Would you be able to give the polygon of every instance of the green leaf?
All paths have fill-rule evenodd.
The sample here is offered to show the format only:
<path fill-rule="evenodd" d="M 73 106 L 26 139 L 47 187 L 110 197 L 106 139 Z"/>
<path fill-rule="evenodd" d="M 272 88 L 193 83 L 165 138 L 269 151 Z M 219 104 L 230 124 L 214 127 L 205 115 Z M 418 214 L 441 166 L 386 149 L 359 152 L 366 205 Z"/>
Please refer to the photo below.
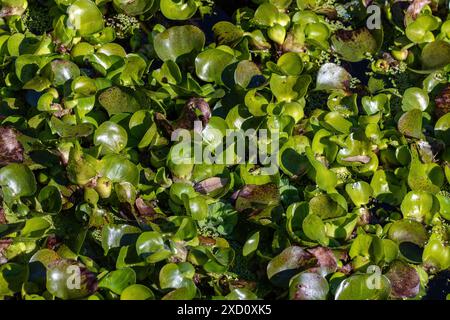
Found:
<path fill-rule="evenodd" d="M 429 98 L 427 92 L 426 93 L 423 89 L 412 87 L 414 88 L 409 88 L 405 91 L 403 95 L 402 106 L 402 110 L 404 111 L 408 111 L 416 109 L 423 111 L 427 109 L 429 102 Z"/>
<path fill-rule="evenodd" d="M 132 285 L 136 284 L 136 274 L 134 270 L 130 268 L 123 268 L 125 269 L 116 270 L 109 272 L 99 283 L 99 287 L 102 288 L 108 289 L 117 294 L 120 295 L 124 292 L 125 289 Z"/>
<path fill-rule="evenodd" d="M 133 91 L 118 87 L 111 87 L 101 93 L 98 98 L 99 102 L 103 108 L 107 111 L 109 116 L 125 112 L 133 113 L 141 109 L 141 106 L 135 96 L 134 97 L 135 93 Z"/>
<path fill-rule="evenodd" d="M 109 179 L 113 182 L 128 182 L 133 185 L 138 185 L 139 181 L 139 170 L 136 165 L 121 155 L 112 154 L 104 157 L 101 161 L 101 174 Z"/>
<path fill-rule="evenodd" d="M 154 300 L 155 298 L 154 293 L 147 287 L 143 285 L 139 284 L 133 284 L 124 289 L 123 290 L 120 297 L 120 300 Z"/>
<path fill-rule="evenodd" d="M 232 63 L 235 59 L 233 55 L 226 51 L 221 49 L 209 49 L 204 51 L 197 56 L 195 60 L 195 64 L 196 72 L 197 76 L 202 80 L 207 82 L 211 82 L 222 83 L 222 73 L 227 66 Z"/>
<path fill-rule="evenodd" d="M 46 236 L 52 225 L 50 223 L 47 219 L 40 217 L 34 217 L 27 220 L 23 228 L 20 233 L 20 237 L 23 238 L 30 240 L 35 240 L 40 239 Z"/>
<path fill-rule="evenodd" d="M 237 289 L 233 289 L 229 294 L 225 296 L 225 299 L 230 300 L 258 300 L 258 298 L 256 294 L 247 289 L 243 288 L 235 288 Z"/>
<path fill-rule="evenodd" d="M 152 231 L 141 233 L 136 242 L 136 250 L 137 254 L 145 258 L 146 261 L 150 263 L 155 263 L 166 259 L 172 254 L 168 247 L 164 243 L 163 239 L 159 233 Z"/>
<path fill-rule="evenodd" d="M 60 212 L 62 208 L 62 197 L 60 192 L 58 188 L 54 186 L 45 186 L 47 187 L 42 188 L 38 196 L 38 200 L 44 212 L 52 214 L 56 214 Z"/>
<path fill-rule="evenodd" d="M 205 35 L 198 27 L 190 25 L 186 25 L 182 26 L 178 26 L 172 27 L 156 35 L 154 41 L 155 50 L 159 58 L 164 61 L 171 60 L 176 62 L 179 57 L 193 53 L 198 53 L 203 47 L 205 43 Z"/>
<path fill-rule="evenodd" d="M 422 128 L 422 111 L 418 109 L 413 109 L 403 114 L 398 121 L 398 130 L 406 136 L 419 139 L 423 137 Z"/>
<path fill-rule="evenodd" d="M 305 235 L 310 239 L 314 241 L 318 241 L 321 244 L 326 245 L 328 238 L 327 240 L 325 225 L 320 217 L 314 214 L 309 214 L 304 219 L 302 224 Z"/>
<path fill-rule="evenodd" d="M 355 274 L 341 282 L 335 294 L 335 300 L 384 300 L 388 298 L 391 290 L 389 280 L 384 275 L 370 274 Z"/>
<path fill-rule="evenodd" d="M 104 28 L 103 21 L 103 17 L 101 12 L 96 5 L 92 1 L 88 0 L 77 0 L 72 3 L 72 5 L 67 9 L 69 20 L 70 25 L 74 27 L 81 36 L 89 35 L 95 33 L 99 31 Z"/>
<path fill-rule="evenodd" d="M 161 11 L 166 18 L 173 20 L 186 20 L 192 17 L 196 13 L 197 9 L 197 3 L 193 0 L 185 0 L 181 1 L 171 0 L 160 0 L 160 7 Z"/>
<path fill-rule="evenodd" d="M 95 132 L 94 137 L 94 144 L 102 147 L 102 154 L 114 153 L 118 153 L 126 147 L 128 141 L 128 137 L 127 133 L 125 129 L 119 125 L 115 123 L 110 121 L 106 121 L 99 126 Z"/>
<path fill-rule="evenodd" d="M 133 240 L 137 240 L 138 234 L 142 231 L 138 228 L 130 225 L 120 225 L 116 226 L 113 225 L 109 226 L 104 226 L 102 230 L 102 238 L 101 236 L 102 247 L 106 255 L 110 249 L 120 247 L 125 245 L 134 244 Z"/>
<path fill-rule="evenodd" d="M 0 266 L 0 295 L 5 296 L 11 296 L 20 291 L 23 285 L 26 281 L 28 277 L 28 270 L 27 266 L 16 263 L 7 263 Z"/>
<path fill-rule="evenodd" d="M 256 232 L 248 238 L 243 247 L 243 256 L 247 256 L 256 251 L 258 247 L 260 238 L 260 232 Z"/>
<path fill-rule="evenodd" d="M 27 165 L 14 163 L 6 166 L 0 169 L 0 185 L 2 188 L 4 194 L 10 197 L 15 198 L 19 198 L 25 196 L 30 196 L 34 195 L 37 189 L 37 185 L 34 174 Z"/>
<path fill-rule="evenodd" d="M 358 181 L 358 182 L 347 184 L 345 188 L 346 192 L 349 196 L 353 203 L 358 207 L 368 204 L 372 195 L 373 192 L 371 187 L 367 182 L 363 181 Z"/>
<path fill-rule="evenodd" d="M 270 81 L 270 88 L 272 92 L 278 101 L 284 101 L 289 102 L 298 100 L 304 97 L 312 80 L 309 75 L 295 76 L 281 76 L 276 74 L 272 74 Z"/>
<path fill-rule="evenodd" d="M 178 264 L 172 263 L 167 264 L 161 268 L 159 275 L 160 286 L 162 289 L 175 288 L 181 288 L 189 286 L 191 282 L 190 281 L 193 277 L 195 273 L 195 269 L 189 262 L 183 262 Z"/>

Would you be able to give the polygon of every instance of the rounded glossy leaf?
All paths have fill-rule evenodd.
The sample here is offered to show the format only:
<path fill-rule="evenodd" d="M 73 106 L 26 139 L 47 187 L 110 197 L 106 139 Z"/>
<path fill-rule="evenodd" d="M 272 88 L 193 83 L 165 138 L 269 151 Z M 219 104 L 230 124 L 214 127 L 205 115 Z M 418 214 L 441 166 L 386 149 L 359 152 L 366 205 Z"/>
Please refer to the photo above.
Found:
<path fill-rule="evenodd" d="M 272 74 L 270 81 L 270 88 L 272 92 L 278 101 L 283 101 L 290 102 L 298 100 L 304 97 L 312 80 L 309 75 L 299 76 L 283 76 L 276 74 Z"/>
<path fill-rule="evenodd" d="M 412 87 L 414 88 L 408 88 L 404 93 L 402 103 L 402 107 L 403 111 L 408 111 L 416 109 L 423 111 L 427 109 L 429 102 L 429 98 L 427 92 L 420 88 Z"/>
<path fill-rule="evenodd" d="M 95 132 L 94 137 L 94 144 L 102 147 L 102 154 L 114 153 L 118 153 L 126 147 L 128 140 L 127 133 L 125 129 L 119 125 L 115 123 L 110 121 L 106 121 L 101 124 Z"/>
<path fill-rule="evenodd" d="M 439 211 L 441 216 L 450 221 L 450 197 L 449 195 L 441 194 L 437 194 L 436 197 L 438 199 L 439 203 L 439 207 L 440 207 Z"/>
<path fill-rule="evenodd" d="M 43 74 L 49 78 L 55 86 L 59 86 L 64 85 L 68 81 L 76 78 L 80 76 L 80 70 L 78 66 L 74 63 L 68 60 L 56 59 L 51 62 L 42 70 L 42 74 Z"/>
<path fill-rule="evenodd" d="M 190 18 L 194 15 L 197 10 L 197 3 L 193 0 L 183 0 L 179 1 L 175 0 L 160 0 L 160 7 L 161 11 L 166 18 L 173 20 L 186 20 Z"/>
<path fill-rule="evenodd" d="M 77 0 L 72 3 L 67 10 L 68 16 L 68 22 L 69 26 L 75 28 L 81 36 L 85 36 L 93 34 L 98 32 L 102 30 L 104 26 L 103 20 L 103 16 L 101 12 L 94 2 L 90 0 Z"/>
<path fill-rule="evenodd" d="M 308 238 L 314 241 L 316 241 L 323 245 L 327 245 L 326 227 L 322 220 L 318 215 L 314 214 L 307 215 L 303 221 L 302 226 L 303 231 Z"/>
<path fill-rule="evenodd" d="M 412 243 L 418 246 L 423 247 L 426 242 L 428 238 L 427 232 L 424 226 L 420 223 L 416 221 L 412 220 L 407 220 L 405 219 L 394 222 L 390 227 L 388 231 L 388 235 L 389 239 L 396 241 L 397 243 L 408 242 Z"/>
<path fill-rule="evenodd" d="M 205 35 L 198 27 L 190 25 L 186 25 L 182 26 L 178 26 L 172 27 L 156 35 L 154 41 L 155 50 L 159 58 L 164 61 L 170 60 L 175 61 L 181 56 L 201 51 L 205 43 Z"/>
<path fill-rule="evenodd" d="M 443 40 L 437 40 L 427 44 L 422 50 L 421 58 L 422 64 L 423 69 L 432 71 L 438 69 L 442 68 L 449 64 L 450 64 L 450 44 Z"/>
<path fill-rule="evenodd" d="M 428 242 L 424 249 L 422 259 L 425 265 L 433 268 L 438 271 L 443 270 L 448 270 L 450 267 L 450 247 L 438 239 L 433 239 Z"/>
<path fill-rule="evenodd" d="M 198 77 L 204 81 L 208 82 L 212 82 L 221 83 L 222 72 L 224 71 L 225 67 L 234 61 L 234 56 L 228 52 L 220 49 L 210 49 L 201 53 L 196 57 L 195 61 L 196 73 Z"/>
<path fill-rule="evenodd" d="M 414 191 L 425 191 L 434 194 L 438 193 L 441 187 L 444 183 L 444 173 L 442 169 L 438 164 L 434 163 L 423 163 L 418 159 L 418 155 L 414 153 L 411 163 L 409 173 L 407 179 L 409 187 Z"/>
<path fill-rule="evenodd" d="M 379 170 L 374 173 L 370 185 L 373 191 L 373 196 L 380 201 L 386 203 L 390 204 L 395 206 L 400 204 L 407 192 L 406 186 L 403 181 L 399 181 L 393 172 L 381 170 Z"/>
<path fill-rule="evenodd" d="M 97 51 L 97 53 L 103 54 L 107 56 L 115 56 L 125 58 L 126 56 L 126 52 L 124 48 L 120 45 L 116 43 L 109 43 L 102 45 Z"/>
<path fill-rule="evenodd" d="M 238 63 L 234 72 L 234 82 L 244 88 L 253 88 L 259 86 L 260 84 L 264 83 L 265 79 L 260 70 L 256 64 L 250 61 L 245 60 Z"/>
<path fill-rule="evenodd" d="M 405 32 L 408 39 L 416 43 L 429 42 L 434 41 L 434 34 L 430 31 L 436 30 L 439 26 L 439 19 L 431 15 L 421 15 L 411 23 L 408 24 Z"/>
<path fill-rule="evenodd" d="M 139 284 L 133 284 L 124 289 L 121 294 L 120 299 L 121 300 L 152 300 L 156 298 L 151 290 L 151 289 L 143 285 Z"/>
<path fill-rule="evenodd" d="M 273 26 L 278 20 L 279 16 L 279 12 L 277 7 L 272 4 L 268 2 L 267 2 L 260 5 L 255 12 L 254 19 L 255 23 L 256 23 L 263 26 Z"/>
<path fill-rule="evenodd" d="M 118 155 L 111 154 L 104 157 L 101 161 L 101 174 L 109 179 L 113 182 L 128 182 L 136 186 L 139 182 L 139 170 L 136 165 L 122 156 Z"/>
<path fill-rule="evenodd" d="M 190 199 L 188 195 L 184 197 L 184 203 L 187 213 L 195 220 L 203 220 L 207 218 L 208 212 L 208 206 L 205 198 L 201 196 L 198 196 Z"/>
<path fill-rule="evenodd" d="M 155 263 L 163 260 L 167 258 L 171 255 L 171 251 L 167 248 L 161 235 L 158 232 L 150 231 L 149 232 L 145 232 L 140 235 L 136 242 L 136 250 L 137 254 L 143 256 L 147 262 L 151 263 Z"/>
<path fill-rule="evenodd" d="M 303 70 L 303 62 L 301 58 L 297 53 L 289 52 L 284 54 L 279 58 L 277 62 L 277 66 L 287 75 L 294 76 L 296 76 L 300 75 Z"/>
<path fill-rule="evenodd" d="M 159 275 L 160 286 L 162 289 L 173 288 L 181 288 L 189 285 L 190 281 L 193 277 L 195 273 L 195 269 L 189 262 L 183 262 L 178 264 L 172 263 L 167 264 L 161 268 Z"/>
<path fill-rule="evenodd" d="M 346 191 L 353 203 L 358 207 L 368 204 L 372 195 L 373 192 L 371 187 L 367 182 L 363 181 L 358 181 L 358 182 L 347 184 L 345 188 Z"/>
<path fill-rule="evenodd" d="M 269 103 L 268 99 L 263 94 L 259 92 L 255 89 L 248 91 L 245 97 L 245 105 L 247 106 L 248 110 L 252 115 L 257 116 L 263 116 L 267 114 L 266 110 Z"/>
<path fill-rule="evenodd" d="M 122 224 L 123 225 L 107 225 L 103 227 L 101 237 L 101 241 L 103 250 L 107 253 L 111 249 L 121 247 L 127 245 L 134 244 L 141 230 L 134 226 Z"/>
<path fill-rule="evenodd" d="M 320 194 L 309 200 L 310 212 L 318 216 L 322 219 L 337 218 L 335 217 L 343 216 L 346 212 L 345 208 L 341 206 L 338 202 L 334 201 L 330 195 L 324 194 Z"/>
<path fill-rule="evenodd" d="M 26 238 L 31 240 L 35 239 L 39 239 L 42 238 L 47 235 L 47 231 L 51 228 L 51 224 L 48 220 L 41 217 L 34 217 L 27 220 L 24 227 L 23 228 L 20 233 L 21 237 Z"/>
<path fill-rule="evenodd" d="M 435 197 L 431 194 L 427 192 L 423 191 L 411 191 L 406 195 L 401 204 L 401 209 L 404 219 L 412 219 L 421 222 L 426 221 L 430 221 L 433 215 L 439 211 L 439 203 Z"/>
<path fill-rule="evenodd" d="M 275 24 L 268 29 L 267 34 L 269 38 L 270 39 L 276 43 L 280 45 L 281 45 L 284 43 L 286 36 L 286 28 L 279 24 Z"/>
<path fill-rule="evenodd" d="M 435 125 L 435 129 L 434 127 L 436 137 L 440 139 L 445 142 L 446 145 L 450 145 L 450 113 L 446 114 L 440 118 L 438 120 Z"/>
<path fill-rule="evenodd" d="M 173 184 L 172 185 L 169 191 L 171 200 L 175 202 L 175 203 L 183 206 L 184 202 L 183 200 L 186 195 L 190 198 L 194 197 L 196 193 L 192 185 L 191 185 L 187 183 L 178 182 Z"/>
<path fill-rule="evenodd" d="M 113 0 L 114 5 L 128 15 L 133 16 L 135 16 L 143 14 L 147 11 L 151 9 L 154 4 L 154 0 L 136 0 L 132 1 L 126 0 Z"/>
<path fill-rule="evenodd" d="M 300 102 L 294 102 L 286 103 L 283 105 L 283 109 L 282 114 L 290 116 L 294 119 L 295 123 L 298 123 L 304 116 L 304 108 L 306 103 L 304 99 L 302 99 L 298 101 Z"/>
<path fill-rule="evenodd" d="M 340 283 L 340 284 L 336 291 L 335 296 L 335 300 L 385 300 L 390 296 L 391 286 L 389 280 L 386 276 L 379 274 L 357 274 L 351 276 Z"/>
<path fill-rule="evenodd" d="M 244 288 L 237 288 L 235 289 L 234 289 L 227 295 L 224 297 L 228 300 L 258 300 L 258 296 L 249 290 Z"/>
<path fill-rule="evenodd" d="M 136 274 L 134 270 L 130 268 L 121 269 L 109 272 L 99 283 L 99 287 L 108 289 L 115 293 L 120 295 L 127 288 L 131 285 L 136 284 Z"/>
<path fill-rule="evenodd" d="M 4 194 L 14 198 L 25 196 L 31 196 L 35 193 L 37 188 L 37 184 L 33 173 L 27 165 L 13 163 L 6 166 L 0 169 L 0 186 L 2 186 Z"/>
<path fill-rule="evenodd" d="M 94 95 L 97 91 L 97 86 L 95 80 L 85 76 L 82 76 L 75 78 L 71 85 L 72 90 L 76 93 L 85 96 L 89 96 Z"/>
<path fill-rule="evenodd" d="M 373 97 L 368 97 L 370 96 L 363 97 L 361 102 L 363 107 L 365 111 L 368 115 L 372 115 L 385 110 L 385 106 L 387 105 L 388 101 L 388 96 L 384 94 L 380 94 Z"/>

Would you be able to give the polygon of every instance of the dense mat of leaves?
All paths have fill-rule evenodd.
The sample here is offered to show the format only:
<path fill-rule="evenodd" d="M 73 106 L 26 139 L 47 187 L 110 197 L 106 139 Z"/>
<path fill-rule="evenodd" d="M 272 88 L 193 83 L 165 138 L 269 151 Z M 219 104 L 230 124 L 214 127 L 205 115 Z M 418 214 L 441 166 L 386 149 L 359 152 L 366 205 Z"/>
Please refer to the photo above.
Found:
<path fill-rule="evenodd" d="M 420 299 L 426 295 L 429 281 L 437 274 L 450 268 L 450 192 L 450 22 L 445 0 L 388 1 L 282 0 L 229 1 L 187 0 L 0 0 L 0 296 L 6 299 Z M 181 142 L 170 140 L 171 134 L 180 127 L 202 137 L 202 146 L 211 153 L 226 140 L 227 129 L 267 129 L 271 137 L 281 131 L 276 173 L 263 175 L 264 163 L 253 164 L 237 158 L 235 163 L 176 163 Z M 367 8 L 377 4 L 381 25 L 369 30 L 367 21 L 377 22 L 377 14 Z M 256 137 L 253 143 L 261 148 L 268 140 Z M 202 121 L 202 128 L 194 128 L 194 120 Z M 233 144 L 226 155 L 236 152 Z"/>

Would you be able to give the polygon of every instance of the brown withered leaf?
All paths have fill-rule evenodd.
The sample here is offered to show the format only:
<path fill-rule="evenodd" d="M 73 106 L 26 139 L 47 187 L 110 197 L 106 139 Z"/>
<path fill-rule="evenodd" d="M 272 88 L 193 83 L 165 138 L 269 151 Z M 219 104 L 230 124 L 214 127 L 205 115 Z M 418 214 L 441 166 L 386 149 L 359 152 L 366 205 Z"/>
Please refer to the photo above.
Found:
<path fill-rule="evenodd" d="M 411 298 L 415 297 L 419 293 L 420 285 L 420 280 L 419 276 L 417 272 L 414 268 L 403 262 L 398 260 L 393 263 L 390 268 L 386 275 L 389 279 L 392 287 L 391 294 L 394 298 Z"/>
<path fill-rule="evenodd" d="M 212 177 L 204 180 L 195 184 L 194 189 L 198 192 L 203 194 L 207 194 L 215 191 L 227 185 L 229 179 L 217 177 Z"/>
<path fill-rule="evenodd" d="M 141 197 L 140 197 L 136 199 L 135 204 L 135 205 L 140 216 L 154 216 L 156 212 L 155 211 L 153 207 L 145 202 Z"/>
<path fill-rule="evenodd" d="M 0 207 L 0 224 L 6 224 L 7 222 L 4 209 Z"/>
<path fill-rule="evenodd" d="M 338 266 L 336 257 L 331 249 L 323 247 L 314 247 L 316 248 L 307 249 L 307 251 L 313 255 L 317 260 L 317 266 L 310 269 L 310 271 L 319 273 L 323 273 L 328 274 L 336 271 Z"/>
<path fill-rule="evenodd" d="M 431 1 L 429 0 L 413 0 L 406 11 L 405 16 L 405 25 L 407 25 L 407 23 L 410 19 L 415 20 L 425 6 L 431 3 Z"/>
<path fill-rule="evenodd" d="M 442 91 L 435 99 L 436 106 L 435 110 L 435 114 L 438 119 L 450 111 L 450 85 L 447 85 Z"/>
<path fill-rule="evenodd" d="M 24 149 L 22 145 L 17 138 L 17 132 L 12 128 L 8 127 L 0 126 L 0 166 L 4 166 L 11 163 L 19 163 L 23 162 L 24 158 Z"/>

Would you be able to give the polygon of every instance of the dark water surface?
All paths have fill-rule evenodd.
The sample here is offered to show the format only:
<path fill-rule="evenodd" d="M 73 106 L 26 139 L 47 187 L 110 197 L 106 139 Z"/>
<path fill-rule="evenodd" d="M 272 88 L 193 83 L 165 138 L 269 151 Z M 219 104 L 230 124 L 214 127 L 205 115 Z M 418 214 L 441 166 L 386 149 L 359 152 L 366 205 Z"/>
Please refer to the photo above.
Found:
<path fill-rule="evenodd" d="M 429 282 L 429 286 L 427 294 L 424 298 L 424 300 L 445 300 L 447 295 L 450 294 L 450 272 L 449 270 L 441 272 L 437 275 Z"/>

